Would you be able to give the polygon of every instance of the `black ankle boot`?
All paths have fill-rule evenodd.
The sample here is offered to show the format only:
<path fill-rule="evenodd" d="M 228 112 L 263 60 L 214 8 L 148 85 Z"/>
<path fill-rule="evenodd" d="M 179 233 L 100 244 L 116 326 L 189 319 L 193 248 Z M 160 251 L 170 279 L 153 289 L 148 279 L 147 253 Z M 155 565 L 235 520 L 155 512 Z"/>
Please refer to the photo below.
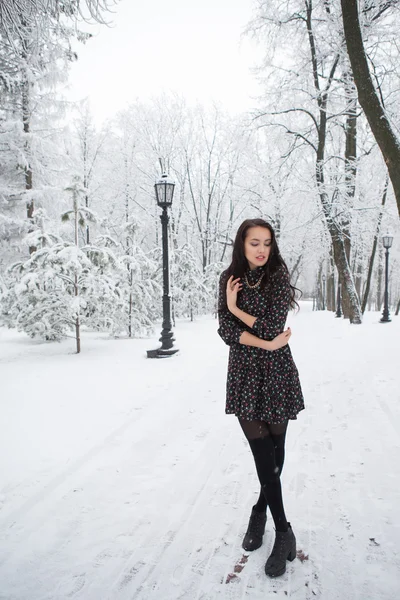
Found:
<path fill-rule="evenodd" d="M 276 537 L 272 552 L 265 565 L 265 573 L 271 577 L 276 577 L 285 573 L 286 569 L 286 560 L 293 561 L 296 556 L 296 539 L 292 530 L 290 523 L 288 523 L 288 532 L 282 532 L 276 531 Z"/>
<path fill-rule="evenodd" d="M 260 512 L 256 511 L 253 507 L 249 521 L 248 528 L 243 540 L 242 546 L 244 550 L 248 551 L 252 551 L 258 549 L 262 545 L 262 541 L 265 529 L 266 521 L 267 517 L 265 512 Z"/>

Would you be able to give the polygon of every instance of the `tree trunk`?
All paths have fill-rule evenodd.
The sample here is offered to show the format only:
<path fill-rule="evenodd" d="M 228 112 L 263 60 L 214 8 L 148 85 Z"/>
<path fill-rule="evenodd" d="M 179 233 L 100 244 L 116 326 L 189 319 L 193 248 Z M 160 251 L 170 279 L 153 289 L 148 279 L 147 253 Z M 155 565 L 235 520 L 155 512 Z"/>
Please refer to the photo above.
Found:
<path fill-rule="evenodd" d="M 77 249 L 79 247 L 78 232 L 79 221 L 78 210 L 78 192 L 75 190 L 73 194 L 74 208 L 75 237 L 75 245 Z M 76 341 L 77 353 L 80 353 L 81 348 L 80 339 L 80 323 L 79 306 L 77 301 L 76 306 L 76 316 L 75 323 L 76 337 Z M 74 282 L 74 291 L 75 297 L 77 300 L 79 296 L 78 281 L 78 275 L 75 269 Z"/>
<path fill-rule="evenodd" d="M 368 267 L 368 272 L 365 289 L 363 297 L 361 309 L 363 314 L 364 314 L 368 300 L 368 296 L 369 296 L 374 263 L 375 257 L 379 236 L 382 218 L 387 196 L 388 187 L 389 179 L 386 175 L 386 180 L 382 196 L 381 207 L 380 212 L 378 218 L 376 230 L 373 242 L 373 245 Z"/>
<path fill-rule="evenodd" d="M 80 325 L 79 310 L 77 310 L 76 318 L 75 321 L 76 341 L 77 353 L 80 353 L 81 348 L 80 339 Z M 74 284 L 75 293 L 75 297 L 78 297 L 79 293 L 78 288 L 78 282 L 77 273 L 75 273 Z"/>
<path fill-rule="evenodd" d="M 87 130 L 86 126 L 84 131 L 83 152 L 83 171 L 84 169 L 83 185 L 86 191 L 88 187 L 88 173 L 87 175 L 88 167 L 88 147 Z M 90 230 L 88 222 L 86 225 L 86 244 L 89 245 L 90 243 Z M 89 208 L 89 197 L 87 192 L 85 192 L 85 204 L 86 208 Z"/>
<path fill-rule="evenodd" d="M 27 164 L 24 169 L 25 173 L 25 190 L 30 191 L 33 189 L 33 176 L 31 164 L 30 123 L 31 114 L 30 105 L 30 85 L 28 76 L 26 71 L 24 71 L 23 76 L 21 98 L 22 96 L 22 110 L 23 130 L 26 135 L 25 146 L 25 151 L 27 159 Z M 34 228 L 33 224 L 34 204 L 32 196 L 27 203 L 27 217 L 30 222 L 29 232 L 32 232 Z M 29 253 L 32 254 L 37 250 L 37 246 L 29 246 Z"/>
<path fill-rule="evenodd" d="M 316 162 L 316 181 L 323 211 L 333 246 L 335 264 L 338 270 L 340 280 L 343 284 L 342 290 L 347 289 L 349 301 L 349 317 L 351 323 L 358 324 L 362 323 L 362 318 L 360 306 L 349 264 L 340 224 L 335 222 L 335 218 L 332 214 L 332 207 L 325 188 L 324 173 L 325 149 L 327 129 L 327 110 L 329 90 L 339 62 L 340 54 L 336 54 L 323 90 L 320 86 L 320 78 L 316 43 L 314 37 L 312 22 L 312 2 L 306 2 L 306 19 L 315 91 L 319 110 L 318 139 Z"/>
<path fill-rule="evenodd" d="M 332 244 L 329 251 L 328 267 L 327 284 L 327 310 L 335 312 L 336 308 L 336 293 L 335 270 L 335 266 L 333 256 Z"/>
<path fill-rule="evenodd" d="M 129 297 L 129 303 L 128 322 L 128 333 L 130 339 L 132 336 L 132 313 L 133 303 L 132 292 L 130 292 Z"/>
<path fill-rule="evenodd" d="M 372 80 L 363 43 L 358 13 L 357 0 L 341 0 L 344 31 L 347 49 L 358 93 L 359 102 L 364 111 L 374 136 L 379 146 L 388 169 L 397 203 L 398 211 L 400 216 L 400 140 L 395 134 L 380 100 Z"/>
<path fill-rule="evenodd" d="M 132 285 L 133 281 L 132 270 L 130 265 L 128 262 L 127 267 L 127 277 L 129 293 L 128 312 L 128 335 L 130 339 L 132 336 L 132 320 L 133 304 Z M 128 165 L 126 156 L 124 157 L 125 175 L 125 221 L 126 225 L 128 224 L 130 215 L 129 204 L 129 199 L 130 195 L 129 184 Z M 133 239 L 131 239 L 128 229 L 126 231 L 126 238 L 125 242 L 126 248 L 126 255 L 131 257 L 132 253 Z"/>
<path fill-rule="evenodd" d="M 377 285 L 376 306 L 376 310 L 380 312 L 382 307 L 383 294 L 382 293 L 383 266 L 383 246 L 379 246 L 378 270 L 377 277 Z"/>
<path fill-rule="evenodd" d="M 343 76 L 346 101 L 345 154 L 345 183 L 346 205 L 346 215 L 343 220 L 342 227 L 345 249 L 348 262 L 350 265 L 351 255 L 351 244 L 350 215 L 354 202 L 357 167 L 357 94 L 352 74 L 350 70 L 346 70 Z M 343 314 L 345 318 L 350 318 L 350 300 L 346 286 L 343 286 L 342 305 Z"/>
<path fill-rule="evenodd" d="M 360 261 L 357 261 L 357 265 L 354 276 L 355 278 L 355 284 L 358 297 L 361 298 L 362 277 L 362 266 Z"/>
<path fill-rule="evenodd" d="M 322 310 L 323 303 L 322 298 L 322 278 L 323 264 L 322 261 L 319 265 L 317 278 L 316 285 L 316 309 L 317 311 Z"/>
<path fill-rule="evenodd" d="M 327 310 L 332 312 L 336 310 L 335 303 L 335 282 L 334 273 L 331 271 L 327 277 L 326 286 L 327 286 L 326 291 L 326 302 Z"/>
<path fill-rule="evenodd" d="M 339 226 L 335 222 L 331 214 L 331 208 L 328 196 L 324 189 L 324 173 L 323 168 L 324 154 L 326 126 L 326 105 L 321 113 L 321 120 L 320 137 L 317 156 L 316 169 L 316 178 L 319 190 L 319 193 L 329 232 L 332 240 L 334 259 L 338 271 L 343 293 L 343 288 L 347 291 L 349 303 L 349 318 L 351 323 L 356 324 L 361 324 L 362 320 L 362 315 L 358 296 L 354 284 L 353 278 L 349 264 L 342 232 Z M 325 120 L 325 125 L 323 126 Z"/>

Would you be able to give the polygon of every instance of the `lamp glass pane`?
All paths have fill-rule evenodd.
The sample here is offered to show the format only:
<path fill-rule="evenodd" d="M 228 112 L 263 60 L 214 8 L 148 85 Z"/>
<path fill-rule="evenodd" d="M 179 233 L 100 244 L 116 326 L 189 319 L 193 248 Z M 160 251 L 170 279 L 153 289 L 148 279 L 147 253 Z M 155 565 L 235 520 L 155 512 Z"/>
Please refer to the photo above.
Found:
<path fill-rule="evenodd" d="M 393 236 L 387 235 L 382 237 L 383 245 L 386 248 L 390 248 L 392 245 L 393 240 Z"/>
<path fill-rule="evenodd" d="M 165 202 L 169 205 L 173 204 L 172 203 L 173 196 L 175 184 L 167 183 L 165 187 L 166 187 L 165 194 Z"/>

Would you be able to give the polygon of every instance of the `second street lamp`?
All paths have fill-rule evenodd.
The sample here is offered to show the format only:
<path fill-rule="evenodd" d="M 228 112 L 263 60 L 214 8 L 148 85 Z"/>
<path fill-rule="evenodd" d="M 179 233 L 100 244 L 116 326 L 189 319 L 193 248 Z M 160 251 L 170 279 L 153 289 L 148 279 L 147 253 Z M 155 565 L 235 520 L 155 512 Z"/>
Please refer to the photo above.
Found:
<path fill-rule="evenodd" d="M 155 191 L 158 206 L 162 208 L 162 213 L 160 217 L 162 225 L 163 267 L 163 319 L 161 336 L 159 340 L 162 343 L 161 348 L 147 351 L 148 358 L 161 358 L 170 356 L 176 353 L 178 349 L 173 347 L 174 338 L 172 330 L 171 313 L 171 305 L 169 291 L 169 265 L 168 242 L 168 227 L 169 217 L 167 211 L 172 205 L 175 183 L 165 172 L 155 184 Z"/>
<path fill-rule="evenodd" d="M 388 234 L 382 237 L 382 242 L 385 249 L 386 250 L 385 255 L 385 283 L 384 304 L 384 308 L 381 320 L 379 321 L 383 323 L 391 321 L 389 313 L 388 290 L 389 268 L 389 249 L 392 245 L 393 240 L 393 236 Z"/>

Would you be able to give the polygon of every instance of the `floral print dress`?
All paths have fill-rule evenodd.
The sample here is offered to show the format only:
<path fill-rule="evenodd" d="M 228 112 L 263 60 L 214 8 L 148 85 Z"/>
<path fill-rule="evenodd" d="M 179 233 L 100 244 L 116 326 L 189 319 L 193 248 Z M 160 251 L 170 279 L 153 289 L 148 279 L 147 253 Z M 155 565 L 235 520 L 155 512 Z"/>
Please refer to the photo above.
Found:
<path fill-rule="evenodd" d="M 253 289 L 249 288 L 244 280 L 242 289 L 238 294 L 237 305 L 241 310 L 257 318 L 252 328 L 247 326 L 226 308 L 226 271 L 221 274 L 219 285 L 219 301 L 218 308 L 219 324 L 218 333 L 224 342 L 230 346 L 226 388 L 226 405 L 225 412 L 247 420 L 262 420 L 268 423 L 277 424 L 290 419 L 296 419 L 299 412 L 305 408 L 298 372 L 288 344 L 280 349 L 272 351 L 240 344 L 239 339 L 242 332 L 247 331 L 265 340 L 271 340 L 284 330 L 290 304 L 290 293 L 289 276 L 285 268 L 279 267 L 270 277 L 264 289 L 257 288 Z M 246 273 L 250 285 L 254 285 L 260 278 L 263 272 L 263 267 L 258 267 L 253 270 L 248 269 Z"/>

